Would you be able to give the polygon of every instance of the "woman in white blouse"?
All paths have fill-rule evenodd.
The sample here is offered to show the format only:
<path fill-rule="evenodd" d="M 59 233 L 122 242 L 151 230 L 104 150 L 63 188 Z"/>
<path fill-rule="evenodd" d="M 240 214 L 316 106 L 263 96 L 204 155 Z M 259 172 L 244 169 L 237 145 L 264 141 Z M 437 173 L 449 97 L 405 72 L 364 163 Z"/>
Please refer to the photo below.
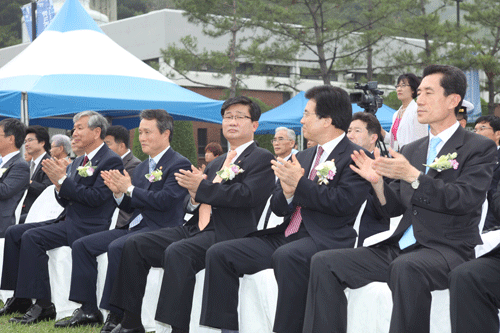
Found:
<path fill-rule="evenodd" d="M 420 84 L 420 79 L 415 75 L 411 73 L 409 73 L 399 76 L 396 87 L 397 96 L 400 101 L 401 99 L 402 104 L 398 111 L 393 116 L 393 120 L 390 132 L 382 131 L 385 143 L 390 144 L 391 148 L 397 151 L 403 146 L 427 135 L 428 133 L 428 125 L 419 123 L 417 117 L 417 105 L 414 99 L 417 97 L 417 89 Z"/>

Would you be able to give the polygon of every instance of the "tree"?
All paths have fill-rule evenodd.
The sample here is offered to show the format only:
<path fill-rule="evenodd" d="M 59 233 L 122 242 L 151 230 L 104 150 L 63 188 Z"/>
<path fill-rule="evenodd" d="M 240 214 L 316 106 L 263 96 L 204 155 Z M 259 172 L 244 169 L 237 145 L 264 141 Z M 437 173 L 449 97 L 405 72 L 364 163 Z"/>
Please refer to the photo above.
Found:
<path fill-rule="evenodd" d="M 197 157 L 197 151 L 194 139 L 193 130 L 193 126 L 191 121 L 174 121 L 174 127 L 173 136 L 171 144 L 172 148 L 179 153 L 189 159 L 194 166 L 198 166 Z"/>
<path fill-rule="evenodd" d="M 445 0 L 433 2 L 434 8 L 430 6 L 428 0 L 409 1 L 402 5 L 400 13 L 396 20 L 388 40 L 396 45 L 396 50 L 387 52 L 387 69 L 400 72 L 419 72 L 428 65 L 436 63 L 445 63 L 464 67 L 463 56 L 469 49 L 467 45 L 463 44 L 463 37 L 473 33 L 473 29 L 467 26 L 457 27 L 456 22 L 443 21 L 440 14 L 449 1 Z"/>
<path fill-rule="evenodd" d="M 21 21 L 22 15 L 21 6 L 29 2 L 28 1 L 16 0 L 0 0 L 0 48 L 15 45 L 21 43 Z"/>
<path fill-rule="evenodd" d="M 271 57 L 276 60 L 288 58 L 290 53 L 295 51 L 293 45 L 289 47 L 278 47 L 274 44 L 264 48 L 263 47 L 269 40 L 270 36 L 265 34 L 255 35 L 256 31 L 253 23 L 250 19 L 261 7 L 259 0 L 208 0 L 204 1 L 190 0 L 176 0 L 175 5 L 179 8 L 185 10 L 190 22 L 203 25 L 203 34 L 210 38 L 217 39 L 228 38 L 227 49 L 223 51 L 211 50 L 199 50 L 197 38 L 190 36 L 186 36 L 180 40 L 181 48 L 174 44 L 169 45 L 162 53 L 167 64 L 177 73 L 192 82 L 208 86 L 213 86 L 199 82 L 193 77 L 188 75 L 189 71 L 195 70 L 208 69 L 218 78 L 228 74 L 231 80 L 227 86 L 216 86 L 220 88 L 228 88 L 228 97 L 235 97 L 242 84 L 242 77 L 251 74 L 256 74 L 266 69 L 264 62 Z"/>
<path fill-rule="evenodd" d="M 500 2 L 495 0 L 475 0 L 471 3 L 463 3 L 461 7 L 469 13 L 464 17 L 467 21 L 476 26 L 482 28 L 481 32 L 475 35 L 466 35 L 467 40 L 474 46 L 474 50 L 466 55 L 472 67 L 483 70 L 487 78 L 486 87 L 489 97 L 488 108 L 489 114 L 493 114 L 495 109 L 494 99 L 499 92 L 500 82 L 500 22 L 498 18 L 500 17 Z"/>

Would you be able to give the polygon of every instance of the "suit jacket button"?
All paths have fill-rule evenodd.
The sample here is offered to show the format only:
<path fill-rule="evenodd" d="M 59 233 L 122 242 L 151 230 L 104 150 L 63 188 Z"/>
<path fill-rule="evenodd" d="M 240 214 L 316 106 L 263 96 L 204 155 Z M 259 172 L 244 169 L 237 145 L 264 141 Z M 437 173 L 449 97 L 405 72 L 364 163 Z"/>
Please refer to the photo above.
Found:
<path fill-rule="evenodd" d="M 417 215 L 418 214 L 417 210 L 413 210 L 413 215 Z"/>

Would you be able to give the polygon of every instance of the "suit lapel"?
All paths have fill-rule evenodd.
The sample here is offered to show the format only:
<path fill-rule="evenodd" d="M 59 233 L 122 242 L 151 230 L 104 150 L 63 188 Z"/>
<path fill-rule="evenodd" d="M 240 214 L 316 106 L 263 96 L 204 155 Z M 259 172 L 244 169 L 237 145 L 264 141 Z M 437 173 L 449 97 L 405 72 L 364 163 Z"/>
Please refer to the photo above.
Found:
<path fill-rule="evenodd" d="M 166 167 L 171 160 L 174 154 L 172 147 L 170 147 L 164 154 L 158 162 L 155 168 L 163 171 L 161 172 L 165 171 L 162 169 L 166 169 Z M 147 188 L 148 190 L 152 183 L 144 177 L 147 181 L 147 185 L 146 190 Z M 144 175 L 149 173 L 149 160 L 147 164 L 146 173 L 145 172 Z"/>
<path fill-rule="evenodd" d="M 465 130 L 463 128 L 459 127 L 446 143 L 444 145 L 438 153 L 436 157 L 459 151 L 457 150 L 463 146 Z M 433 178 L 440 174 L 437 170 L 429 168 L 427 174 Z M 425 147 L 427 152 L 428 146 Z M 423 172 L 425 172 L 425 168 L 424 170 Z M 428 144 L 428 138 L 427 141 Z"/>
<path fill-rule="evenodd" d="M 5 172 L 3 172 L 0 178 L 0 179 L 2 182 L 5 177 L 5 176 L 8 172 L 10 167 L 14 164 L 14 160 L 15 161 L 19 158 L 20 154 L 17 154 L 7 161 L 2 167 L 2 169 L 6 169 Z"/>
<path fill-rule="evenodd" d="M 245 160 L 257 146 L 256 145 L 254 141 L 253 143 L 246 148 L 238 157 L 238 158 L 232 163 L 241 167 L 241 164 L 244 163 Z M 226 159 L 227 154 L 228 153 L 224 154 L 224 159 L 222 159 L 222 161 L 217 171 L 221 170 L 221 169 L 224 164 L 225 159 Z M 226 180 L 222 180 L 221 183 L 223 183 L 227 182 Z M 214 177 L 215 179 L 215 175 L 214 173 Z"/>

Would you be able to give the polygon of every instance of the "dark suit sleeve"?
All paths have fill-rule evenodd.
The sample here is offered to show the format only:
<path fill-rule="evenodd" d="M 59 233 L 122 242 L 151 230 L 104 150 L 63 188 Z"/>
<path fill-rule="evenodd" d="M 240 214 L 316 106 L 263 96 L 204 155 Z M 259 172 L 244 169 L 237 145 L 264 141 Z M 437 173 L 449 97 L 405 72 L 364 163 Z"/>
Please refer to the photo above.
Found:
<path fill-rule="evenodd" d="M 40 169 L 41 181 L 33 180 L 31 182 L 28 188 L 28 193 L 33 196 L 38 197 L 48 186 L 52 185 L 52 183 L 47 175 L 41 170 Z M 39 177 L 35 177 L 39 180 L 40 180 Z"/>
<path fill-rule="evenodd" d="M 500 221 L 500 182 L 498 182 L 496 192 L 492 195 L 492 199 L 489 203 L 491 206 L 491 210 L 496 220 Z"/>
<path fill-rule="evenodd" d="M 256 206 L 267 200 L 274 186 L 274 173 L 271 167 L 271 161 L 274 157 L 269 151 L 260 150 L 256 153 L 254 153 L 247 157 L 251 161 L 243 168 L 245 173 L 235 176 L 240 177 L 241 181 L 237 181 L 236 178 L 229 182 L 224 183 L 214 183 L 208 180 L 203 180 L 198 188 L 195 199 L 196 202 L 205 203 L 218 207 L 240 208 L 241 207 L 247 208 Z M 214 166 L 212 161 L 210 166 Z"/>
<path fill-rule="evenodd" d="M 320 185 L 315 181 L 310 179 L 305 175 L 300 179 L 294 194 L 292 202 L 294 206 L 298 206 L 323 213 L 335 216 L 343 216 L 350 215 L 358 211 L 361 204 L 365 201 L 370 188 L 369 183 L 349 168 L 349 163 L 346 163 L 342 169 L 337 168 L 337 174 L 333 177 L 338 177 L 338 181 L 334 186 Z M 273 211 L 279 216 L 283 216 L 290 213 L 293 208 L 288 205 L 280 185 L 275 191 L 271 203 Z"/>
<path fill-rule="evenodd" d="M 11 197 L 15 194 L 27 188 L 29 183 L 30 172 L 29 167 L 26 163 L 18 162 L 13 164 L 5 171 L 6 173 L 0 183 L 0 200 L 5 200 Z"/>
<path fill-rule="evenodd" d="M 493 142 L 481 140 L 483 146 L 481 150 L 477 149 L 472 150 L 468 156 L 464 156 L 460 161 L 459 170 L 446 170 L 442 172 L 457 172 L 459 176 L 452 181 L 446 181 L 441 177 L 433 178 L 424 174 L 419 177 L 420 184 L 411 197 L 410 204 L 434 212 L 452 215 L 464 215 L 470 212 L 471 207 L 476 207 L 482 203 L 485 199 L 485 194 L 489 188 L 497 155 L 496 148 Z M 394 213 L 389 216 L 396 216 L 402 214 L 405 210 L 399 198 L 398 191 L 400 187 L 399 181 L 395 181 L 384 189 L 387 203 L 384 207 L 385 211 Z M 407 157 L 407 153 L 403 148 L 402 153 Z"/>
<path fill-rule="evenodd" d="M 101 206 L 105 201 L 114 200 L 112 197 L 112 193 L 104 183 L 103 179 L 99 174 L 101 170 L 123 170 L 123 164 L 121 158 L 116 155 L 104 160 L 98 165 L 96 170 L 97 176 L 95 182 L 89 186 L 76 182 L 73 177 L 66 178 L 62 185 L 59 193 L 61 197 L 78 202 L 91 207 L 96 207 Z"/>
<path fill-rule="evenodd" d="M 186 190 L 179 186 L 175 178 L 174 173 L 178 173 L 179 169 L 189 170 L 191 166 L 190 162 L 185 159 L 177 159 L 174 165 L 169 167 L 167 172 L 163 172 L 162 177 L 166 177 L 161 190 L 152 190 L 136 187 L 135 186 L 131 197 L 126 197 L 127 202 L 135 208 L 151 209 L 161 211 L 171 210 L 174 207 L 170 207 L 179 199 L 186 195 Z M 124 204 L 123 200 L 119 207 L 121 208 Z"/>

